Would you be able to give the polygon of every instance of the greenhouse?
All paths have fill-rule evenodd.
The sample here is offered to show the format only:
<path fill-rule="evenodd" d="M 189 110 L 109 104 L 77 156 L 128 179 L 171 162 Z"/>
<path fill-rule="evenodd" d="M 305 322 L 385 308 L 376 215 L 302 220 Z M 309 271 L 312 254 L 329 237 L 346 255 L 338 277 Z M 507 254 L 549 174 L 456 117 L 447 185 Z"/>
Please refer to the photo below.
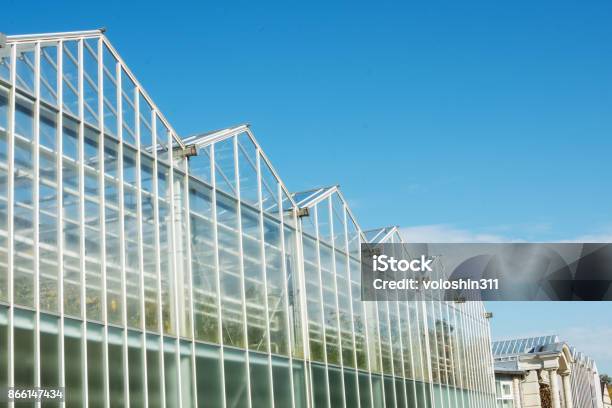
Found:
<path fill-rule="evenodd" d="M 42 406 L 95 407 L 398 407 L 494 407 L 495 386 L 488 319 L 481 302 L 448 303 L 435 300 L 362 302 L 360 286 L 360 243 L 402 242 L 396 226 L 363 232 L 337 185 L 292 193 L 274 169 L 248 124 L 180 138 L 100 29 L 92 31 L 0 37 L 0 331 L 0 386 L 65 388 L 66 403 L 46 403 Z"/>

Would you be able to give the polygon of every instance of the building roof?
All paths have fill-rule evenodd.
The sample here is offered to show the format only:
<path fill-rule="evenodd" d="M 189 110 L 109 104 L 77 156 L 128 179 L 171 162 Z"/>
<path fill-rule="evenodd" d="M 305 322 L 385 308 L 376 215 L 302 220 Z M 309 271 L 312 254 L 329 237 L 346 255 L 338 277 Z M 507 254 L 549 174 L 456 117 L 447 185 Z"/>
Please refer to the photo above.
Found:
<path fill-rule="evenodd" d="M 560 343 L 560 338 L 556 335 L 551 335 L 547 336 L 542 336 L 512 339 L 492 342 L 492 350 L 494 358 L 501 357 L 506 357 L 541 351 L 545 347 L 549 347 L 554 344 Z"/>

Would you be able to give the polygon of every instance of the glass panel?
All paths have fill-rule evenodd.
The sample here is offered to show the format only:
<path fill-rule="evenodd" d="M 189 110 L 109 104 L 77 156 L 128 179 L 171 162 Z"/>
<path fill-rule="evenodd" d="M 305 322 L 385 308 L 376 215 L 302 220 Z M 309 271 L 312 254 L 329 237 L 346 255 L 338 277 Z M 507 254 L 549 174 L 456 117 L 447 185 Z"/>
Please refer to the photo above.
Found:
<path fill-rule="evenodd" d="M 275 407 L 291 407 L 292 390 L 291 389 L 289 361 L 288 359 L 275 356 L 272 356 L 272 370 L 273 380 L 274 402 Z"/>
<path fill-rule="evenodd" d="M 236 195 L 236 190 L 234 154 L 234 138 L 230 138 L 214 144 L 215 166 L 215 180 L 217 188 L 233 195 Z"/>
<path fill-rule="evenodd" d="M 158 190 L 159 198 L 158 202 L 159 220 L 159 225 L 161 284 L 162 308 L 162 318 L 164 333 L 172 334 L 176 334 L 175 309 L 175 295 L 174 274 L 172 268 L 172 250 L 171 246 L 172 226 L 172 222 L 170 210 L 168 202 L 169 198 L 169 190 L 167 186 L 169 174 L 169 168 L 161 163 L 158 166 Z"/>
<path fill-rule="evenodd" d="M 180 343 L 180 364 L 181 384 L 180 382 L 181 391 L 182 407 L 187 408 L 191 408 L 195 407 L 195 394 L 193 372 L 194 367 L 192 367 L 192 350 L 191 343 L 187 341 L 181 340 Z"/>
<path fill-rule="evenodd" d="M 323 299 L 323 306 L 326 344 L 327 348 L 327 362 L 333 364 L 340 364 L 340 342 L 338 326 L 338 314 L 336 302 L 336 295 L 337 291 L 336 287 L 335 276 L 333 269 L 333 255 L 331 249 L 324 244 L 320 244 L 320 253 L 321 281 L 326 283 L 322 285 Z"/>
<path fill-rule="evenodd" d="M 240 197 L 242 201 L 253 205 L 259 207 L 259 195 L 257 173 L 257 153 L 256 148 L 250 139 L 247 133 L 243 133 L 237 137 L 238 149 L 238 157 L 240 180 Z"/>
<path fill-rule="evenodd" d="M 191 337 L 191 280 L 189 272 L 190 268 L 190 260 L 188 250 L 190 240 L 188 226 L 188 215 L 186 209 L 186 201 L 189 197 L 185 187 L 186 179 L 185 175 L 175 169 L 173 176 L 174 180 L 173 202 L 174 206 L 175 228 L 175 237 L 173 255 L 177 260 L 175 263 L 177 268 L 175 272 L 176 279 L 178 286 L 177 290 L 178 302 L 179 334 L 183 337 Z"/>
<path fill-rule="evenodd" d="M 109 49 L 104 44 L 103 51 L 103 88 L 104 94 L 103 98 L 104 118 L 104 124 L 105 132 L 116 137 L 117 133 L 117 96 L 116 73 L 116 67 L 117 61 L 111 53 Z"/>
<path fill-rule="evenodd" d="M 105 380 L 104 357 L 104 351 L 105 345 L 103 339 L 103 326 L 92 323 L 87 323 L 87 371 L 88 399 L 90 407 L 105 407 L 105 393 L 104 386 Z"/>
<path fill-rule="evenodd" d="M 57 112 L 49 109 L 44 106 L 40 106 L 40 130 L 39 141 L 41 145 L 47 147 L 52 150 L 56 150 L 57 128 Z"/>
<path fill-rule="evenodd" d="M 395 390 L 393 380 L 390 376 L 385 376 L 383 380 L 386 407 L 393 408 L 396 406 L 395 403 Z M 444 405 L 439 405 L 442 406 Z"/>
<path fill-rule="evenodd" d="M 161 391 L 162 389 L 161 374 L 159 343 L 160 340 L 158 336 L 147 334 L 146 337 L 146 352 L 147 374 L 147 382 L 148 404 L 150 408 L 158 408 L 162 406 L 162 396 Z"/>
<path fill-rule="evenodd" d="M 304 296 L 300 292 L 297 277 L 298 260 L 296 252 L 297 241 L 297 235 L 294 229 L 284 226 L 284 232 L 285 252 L 284 261 L 286 285 L 288 297 L 289 315 L 288 315 L 290 331 L 290 338 L 293 343 L 291 348 L 294 357 L 299 358 L 303 358 L 304 341 L 302 331 L 302 323 L 300 296 Z"/>
<path fill-rule="evenodd" d="M 210 184 L 211 183 L 211 179 L 210 146 L 206 146 L 198 149 L 198 155 L 190 158 L 188 162 L 189 166 L 189 172 L 191 176 L 196 177 Z"/>
<path fill-rule="evenodd" d="M 158 276 L 157 263 L 156 238 L 156 229 L 154 217 L 154 208 L 156 200 L 149 194 L 142 191 L 142 229 L 143 261 L 145 308 L 145 326 L 147 330 L 158 331 L 159 314 L 158 305 L 158 289 L 157 280 Z M 149 168 L 151 173 L 147 177 L 152 177 L 152 168 Z"/>
<path fill-rule="evenodd" d="M 53 43 L 45 43 L 41 45 L 40 68 L 41 81 L 40 86 L 40 94 L 42 99 L 54 105 L 57 105 L 57 44 Z"/>
<path fill-rule="evenodd" d="M 226 401 L 226 407 L 244 408 L 248 406 L 247 373 L 246 369 L 245 352 L 229 348 L 224 350 L 225 391 Z"/>
<path fill-rule="evenodd" d="M 9 349 L 8 334 L 9 330 L 8 325 L 8 308 L 0 304 L 0 384 L 8 384 L 8 373 L 9 361 L 8 363 Z"/>
<path fill-rule="evenodd" d="M 264 233 L 265 247 L 266 277 L 267 281 L 270 334 L 270 345 L 272 353 L 283 355 L 288 355 L 288 347 L 287 316 L 285 307 L 286 297 L 286 282 L 283 267 L 281 227 L 279 222 L 264 216 Z"/>
<path fill-rule="evenodd" d="M 77 172 L 77 166 L 69 160 L 63 159 L 63 214 L 64 218 L 63 227 L 63 243 L 64 247 L 63 258 L 64 288 L 64 309 L 65 313 L 75 316 L 80 316 L 81 312 L 80 291 L 80 261 L 81 257 L 80 246 L 80 233 L 79 226 L 80 218 L 78 188 L 79 179 Z"/>
<path fill-rule="evenodd" d="M 340 332 L 340 336 L 342 351 L 342 361 L 344 366 L 351 367 L 355 367 L 355 358 L 353 342 L 353 317 L 351 314 L 351 303 L 350 298 L 351 292 L 350 284 L 348 280 L 348 271 L 347 267 L 348 257 L 343 253 L 335 250 L 335 263 L 337 287 L 337 293 L 339 309 Z"/>
<path fill-rule="evenodd" d="M 329 407 L 328 392 L 328 388 L 327 377 L 325 367 L 319 364 L 312 363 L 311 367 L 312 377 L 312 385 L 314 401 L 314 407 Z"/>
<path fill-rule="evenodd" d="M 260 160 L 261 177 L 262 191 L 262 206 L 263 210 L 278 217 L 279 205 L 278 182 L 262 156 Z"/>
<path fill-rule="evenodd" d="M 268 341 L 266 322 L 265 298 L 266 294 L 263 273 L 260 222 L 259 214 L 243 205 L 241 208 L 241 217 L 243 237 L 242 241 L 243 251 L 244 284 L 247 318 L 249 350 L 267 351 Z"/>
<path fill-rule="evenodd" d="M 63 106 L 64 110 L 76 116 L 79 114 L 78 103 L 78 41 L 65 41 L 63 44 L 63 58 L 62 62 L 63 66 L 63 86 L 62 90 Z"/>
<path fill-rule="evenodd" d="M 121 71 L 122 105 L 121 104 L 122 112 L 122 122 L 123 128 L 122 137 L 124 142 L 134 145 L 136 145 L 136 101 L 137 91 L 135 85 L 123 68 Z"/>
<path fill-rule="evenodd" d="M 10 81 L 11 63 L 11 46 L 7 46 L 6 49 L 7 52 L 0 56 L 0 78 L 3 78 L 6 82 Z"/>
<path fill-rule="evenodd" d="M 16 309 L 14 311 L 14 357 L 15 361 L 14 368 L 14 383 L 16 387 L 32 388 L 35 384 L 35 361 L 34 338 L 34 312 Z M 26 405 L 33 407 L 33 403 Z"/>
<path fill-rule="evenodd" d="M 223 390 L 221 387 L 221 368 L 220 351 L 218 347 L 200 343 L 196 343 L 196 369 L 198 406 L 206 408 L 214 408 L 222 406 Z"/>
<path fill-rule="evenodd" d="M 306 236 L 303 236 L 304 272 L 306 283 L 306 289 L 307 309 L 311 360 L 325 362 L 325 351 L 323 347 L 323 333 L 322 315 L 323 311 L 321 303 L 320 283 L 319 282 L 318 256 L 315 241 Z"/>
<path fill-rule="evenodd" d="M 251 397 L 251 403 L 252 407 L 267 407 L 272 406 L 272 400 L 270 379 L 270 375 L 267 355 L 259 353 L 250 352 L 249 355 L 250 375 Z"/>
<path fill-rule="evenodd" d="M 194 302 L 194 326 L 195 337 L 198 339 L 217 343 L 219 339 L 217 315 L 217 274 L 215 266 L 214 240 L 214 233 L 212 219 L 211 189 L 190 178 L 190 199 L 189 197 L 191 216 L 190 224 L 191 230 L 191 244 Z"/>
<path fill-rule="evenodd" d="M 371 407 L 372 405 L 370 383 L 370 377 L 368 373 L 363 371 L 359 371 L 358 376 L 359 393 L 360 401 L 360 407 L 363 408 Z"/>
<path fill-rule="evenodd" d="M 97 127 L 99 124 L 98 110 L 99 112 L 98 73 L 98 61 L 97 57 L 98 39 L 88 39 L 83 41 L 83 81 L 84 115 L 85 121 Z"/>
<path fill-rule="evenodd" d="M 128 326 L 136 328 L 140 327 L 140 318 L 141 310 L 140 301 L 141 297 L 140 274 L 140 257 L 139 250 L 140 244 L 137 217 L 137 189 L 126 185 L 124 187 L 124 232 L 125 266 L 126 300 Z"/>
<path fill-rule="evenodd" d="M 58 387 L 60 383 L 60 373 L 59 369 L 60 365 L 60 344 L 58 336 L 59 326 L 59 318 L 42 314 L 40 316 L 40 378 L 42 387 Z M 59 403 L 55 403 L 48 401 L 42 405 L 45 407 L 59 407 Z"/>
<path fill-rule="evenodd" d="M 329 198 L 324 199 L 316 205 L 317 221 L 318 235 L 320 239 L 326 242 L 331 243 L 331 229 L 330 224 L 331 220 L 330 215 L 330 205 Z"/>
<path fill-rule="evenodd" d="M 33 199 L 33 156 L 32 147 L 30 143 L 15 139 L 14 154 L 15 165 L 14 186 L 14 284 L 14 303 L 30 307 L 34 307 L 33 288 L 33 273 L 34 269 L 33 260 Z"/>
<path fill-rule="evenodd" d="M 86 315 L 88 319 L 98 320 L 102 321 L 102 299 L 101 264 L 101 254 L 100 241 L 101 237 L 100 224 L 100 208 L 97 202 L 85 200 L 85 250 L 86 260 L 85 269 L 86 291 Z"/>
<path fill-rule="evenodd" d="M 141 149 L 153 155 L 152 146 L 153 133 L 152 124 L 152 108 L 141 93 L 138 93 L 139 101 L 139 108 L 140 144 Z"/>
<path fill-rule="evenodd" d="M 361 291 L 360 280 L 356 281 L 353 280 L 353 269 L 357 269 L 361 267 L 358 261 L 351 259 L 350 264 L 351 274 L 350 272 L 351 280 L 350 285 L 351 285 L 353 308 L 353 331 L 355 340 L 356 362 L 357 367 L 361 369 L 367 369 L 368 365 L 367 346 L 365 335 L 364 304 L 361 301 Z"/>
<path fill-rule="evenodd" d="M 82 333 L 82 323 L 72 319 L 64 319 L 64 358 L 65 380 L 65 392 L 66 406 L 84 406 L 83 394 L 84 390 L 82 367 L 82 349 L 81 345 Z"/>
<path fill-rule="evenodd" d="M 306 387 L 304 367 L 304 362 L 299 360 L 293 360 L 292 364 L 293 370 L 294 399 L 295 408 L 304 408 L 307 406 Z"/>
<path fill-rule="evenodd" d="M 329 388 L 331 407 L 342 407 L 344 398 L 342 370 L 339 367 L 329 366 L 328 368 Z"/>
<path fill-rule="evenodd" d="M 109 384 L 110 406 L 124 406 L 124 383 L 127 379 L 126 373 L 123 370 L 123 334 L 122 330 L 114 327 L 108 327 L 108 354 Z"/>
<path fill-rule="evenodd" d="M 342 202 L 338 194 L 333 194 L 331 198 L 332 204 L 332 217 L 333 221 L 334 241 L 335 248 L 344 251 L 346 251 L 347 242 L 346 237 L 344 225 L 344 207 Z"/>
<path fill-rule="evenodd" d="M 40 306 L 42 310 L 57 311 L 58 304 L 57 296 L 58 292 L 57 284 L 58 276 L 58 253 L 57 249 L 58 235 L 57 215 L 58 207 L 57 176 L 56 172 L 57 162 L 57 154 L 47 152 L 44 148 L 40 148 L 39 155 L 39 240 L 40 244 L 39 251 L 40 285 Z M 56 113 L 52 112 L 41 106 L 40 135 L 40 143 L 54 150 L 56 144 L 57 132 Z"/>
<path fill-rule="evenodd" d="M 33 95 L 34 95 L 35 85 L 34 73 L 35 61 L 35 43 L 25 43 L 23 44 L 18 44 L 16 54 L 16 85 L 23 90 Z"/>
<path fill-rule="evenodd" d="M 242 306 L 242 286 L 240 268 L 240 249 L 238 235 L 237 202 L 218 193 L 217 201 L 218 254 L 220 269 L 222 316 L 222 331 L 223 344 L 239 347 L 244 347 L 244 318 Z"/>
<path fill-rule="evenodd" d="M 144 368 L 143 351 L 144 351 L 142 334 L 134 331 L 128 331 L 128 357 L 129 379 L 129 395 L 130 407 L 144 407 Z"/>
<path fill-rule="evenodd" d="M 174 339 L 164 338 L 163 342 L 164 352 L 164 368 L 166 407 L 174 407 L 179 406 L 178 374 L 177 367 L 176 344 Z"/>
<path fill-rule="evenodd" d="M 64 115 L 63 119 L 62 132 L 62 151 L 64 156 L 68 157 L 73 160 L 78 160 L 78 149 L 79 127 L 78 122 Z"/>
<path fill-rule="evenodd" d="M 168 145 L 169 135 L 169 131 L 158 116 L 156 116 L 156 131 L 157 155 L 158 159 L 165 162 L 169 162 L 169 152 Z"/>

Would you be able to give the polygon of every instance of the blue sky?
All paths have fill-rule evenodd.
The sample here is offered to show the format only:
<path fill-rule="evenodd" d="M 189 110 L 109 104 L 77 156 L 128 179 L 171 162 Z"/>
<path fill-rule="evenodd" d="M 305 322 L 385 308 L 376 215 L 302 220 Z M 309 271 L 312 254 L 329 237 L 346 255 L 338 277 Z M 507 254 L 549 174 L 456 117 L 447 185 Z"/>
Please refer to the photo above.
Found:
<path fill-rule="evenodd" d="M 610 1 L 578 1 L 351 2 L 207 3 L 93 2 L 49 2 L 39 5 L 9 0 L 0 30 L 10 34 L 74 30 L 107 27 L 110 39 L 178 132 L 184 135 L 248 122 L 290 189 L 301 190 L 321 185 L 340 184 L 363 228 L 393 224 L 402 226 L 408 238 L 421 241 L 612 240 L 612 16 Z M 549 324 L 558 331 L 610 322 L 612 304 L 564 305 L 572 313 L 568 321 L 528 313 L 536 329 Z M 515 309 L 491 304 L 491 308 L 509 319 L 495 318 L 494 337 L 516 327 L 511 316 Z M 583 308 L 601 318 L 584 319 Z"/>

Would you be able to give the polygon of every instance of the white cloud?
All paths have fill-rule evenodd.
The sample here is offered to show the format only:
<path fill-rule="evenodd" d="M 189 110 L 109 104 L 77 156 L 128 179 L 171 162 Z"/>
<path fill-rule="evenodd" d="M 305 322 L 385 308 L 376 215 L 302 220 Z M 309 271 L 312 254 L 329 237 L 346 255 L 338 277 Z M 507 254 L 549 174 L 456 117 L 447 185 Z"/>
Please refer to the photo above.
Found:
<path fill-rule="evenodd" d="M 455 227 L 451 225 L 443 224 L 435 224 L 431 225 L 425 225 L 400 228 L 400 232 L 404 240 L 408 242 L 429 243 L 460 243 L 475 242 L 479 243 L 492 242 L 516 242 L 521 240 L 498 234 L 472 231 Z"/>

